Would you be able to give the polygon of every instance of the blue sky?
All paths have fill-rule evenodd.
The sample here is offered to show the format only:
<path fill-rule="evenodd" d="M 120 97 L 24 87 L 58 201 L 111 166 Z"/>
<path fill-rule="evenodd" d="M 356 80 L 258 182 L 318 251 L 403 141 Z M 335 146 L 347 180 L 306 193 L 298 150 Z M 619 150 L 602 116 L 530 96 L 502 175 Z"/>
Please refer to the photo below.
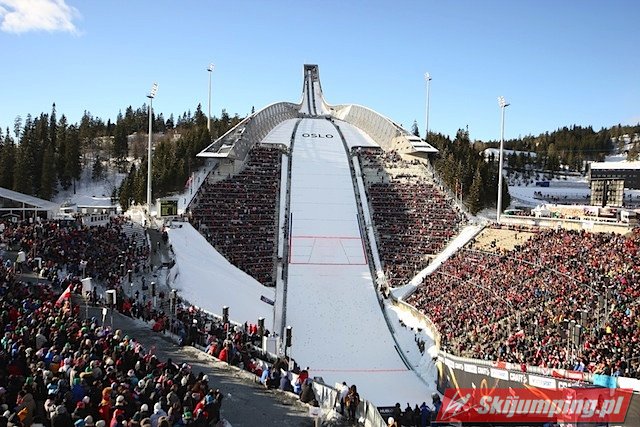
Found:
<path fill-rule="evenodd" d="M 640 33 L 637 29 L 640 7 L 638 0 L 505 0 L 397 1 L 331 0 L 194 1 L 0 0 L 0 46 L 4 62 L 0 76 L 0 126 L 12 126 L 15 116 L 50 111 L 52 102 L 74 122 L 87 110 L 105 119 L 114 119 L 121 108 L 141 106 L 153 82 L 160 83 L 154 106 L 156 111 L 180 113 L 201 103 L 206 112 L 208 76 L 206 64 L 214 62 L 212 113 L 218 117 L 222 108 L 243 115 L 277 101 L 300 101 L 303 63 L 318 63 L 325 97 L 330 104 L 353 103 L 368 106 L 409 128 L 415 119 L 423 132 L 425 119 L 425 72 L 432 74 L 430 120 L 430 130 L 454 135 L 457 129 L 468 125 L 472 139 L 498 139 L 500 128 L 500 114 L 496 98 L 503 94 L 511 104 L 507 111 L 506 138 L 538 133 L 572 124 L 605 126 L 640 122 Z"/>

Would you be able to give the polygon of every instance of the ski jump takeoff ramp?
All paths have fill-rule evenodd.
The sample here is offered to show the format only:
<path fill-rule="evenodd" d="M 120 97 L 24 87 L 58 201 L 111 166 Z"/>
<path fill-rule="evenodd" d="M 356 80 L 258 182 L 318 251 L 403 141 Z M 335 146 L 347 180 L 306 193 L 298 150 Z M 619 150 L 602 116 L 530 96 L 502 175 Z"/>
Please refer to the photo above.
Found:
<path fill-rule="evenodd" d="M 366 255 L 365 244 L 359 230 L 357 202 L 349 166 L 349 159 L 340 135 L 332 122 L 324 118 L 303 118 L 297 128 L 291 153 L 290 238 L 286 318 L 293 331 L 292 357 L 308 367 L 311 377 L 322 377 L 327 384 L 345 381 L 350 385 L 356 384 L 362 397 L 378 405 L 388 405 L 397 402 L 416 404 L 430 400 L 431 389 L 420 380 L 414 372 L 408 369 L 399 355 L 378 302 Z M 320 104 L 321 91 L 316 90 L 316 103 Z M 309 112 L 307 103 L 305 113 Z"/>

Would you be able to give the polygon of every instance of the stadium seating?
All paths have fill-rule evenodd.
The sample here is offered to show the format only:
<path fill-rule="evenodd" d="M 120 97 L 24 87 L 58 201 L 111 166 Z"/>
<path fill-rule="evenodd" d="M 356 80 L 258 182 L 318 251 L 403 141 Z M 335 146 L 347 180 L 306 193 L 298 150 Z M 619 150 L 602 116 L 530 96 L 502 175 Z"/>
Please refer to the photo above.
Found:
<path fill-rule="evenodd" d="M 233 264 L 253 277 L 261 283 L 268 286 L 275 286 L 274 278 L 277 219 L 276 213 L 280 183 L 281 153 L 280 149 L 269 146 L 255 146 L 249 151 L 248 159 L 242 171 L 219 182 L 204 184 L 200 189 L 191 206 L 191 221 L 207 238 L 217 250 Z"/>
<path fill-rule="evenodd" d="M 640 350 L 640 325 L 637 313 L 640 294 L 640 271 L 639 264 L 640 232 L 637 228 L 630 236 L 560 230 L 546 230 L 535 233 L 530 239 L 511 250 L 481 251 L 468 247 L 461 250 L 425 279 L 408 301 L 433 320 L 442 335 L 442 346 L 446 351 L 462 356 L 556 368 L 583 370 L 601 374 L 638 377 Z M 578 340 L 567 333 L 572 319 L 582 330 Z"/>
<path fill-rule="evenodd" d="M 393 287 L 404 284 L 429 263 L 430 257 L 441 251 L 451 238 L 455 236 L 464 220 L 464 216 L 453 203 L 434 183 L 426 169 L 418 163 L 403 160 L 395 151 L 385 152 L 369 149 L 359 149 L 358 154 L 362 166 L 367 194 L 377 235 L 378 248 L 389 286 Z"/>

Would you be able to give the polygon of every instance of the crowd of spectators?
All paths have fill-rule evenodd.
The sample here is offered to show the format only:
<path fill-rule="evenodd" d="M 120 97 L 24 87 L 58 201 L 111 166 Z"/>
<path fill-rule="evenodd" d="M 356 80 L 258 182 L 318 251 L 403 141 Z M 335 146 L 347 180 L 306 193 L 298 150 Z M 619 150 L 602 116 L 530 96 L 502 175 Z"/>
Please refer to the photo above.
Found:
<path fill-rule="evenodd" d="M 0 243 L 8 250 L 21 251 L 26 254 L 25 267 L 33 270 L 37 269 L 39 274 L 57 284 L 63 273 L 79 276 L 83 274 L 105 284 L 110 288 L 115 288 L 123 274 L 129 270 L 136 274 L 148 270 L 149 246 L 136 244 L 137 238 L 134 233 L 127 234 L 123 232 L 128 225 L 123 217 L 112 217 L 108 223 L 99 227 L 91 227 L 84 225 L 79 221 L 58 220 L 42 221 L 23 221 L 17 222 L 5 221 L 1 223 Z M 40 259 L 40 265 L 36 265 L 38 259 Z"/>
<path fill-rule="evenodd" d="M 133 338 L 99 325 L 96 319 L 79 320 L 78 305 L 72 308 L 68 300 L 56 302 L 57 296 L 50 285 L 31 284 L 18 280 L 11 268 L 0 267 L 0 285 L 1 305 L 0 324 L 3 334 L 0 344 L 0 420 L 5 426 L 28 427 L 35 424 L 57 427 L 73 427 L 138 426 L 167 427 L 190 424 L 202 426 L 219 421 L 222 393 L 211 386 L 206 375 L 193 372 L 186 363 L 179 366 L 170 360 L 162 361 L 142 348 Z M 64 286 L 68 280 L 79 287 L 79 279 L 63 279 Z"/>
<path fill-rule="evenodd" d="M 114 308 L 123 314 L 147 321 L 155 332 L 175 332 L 183 345 L 194 345 L 220 360 L 260 376 L 266 371 L 285 374 L 277 377 L 282 382 L 270 387 L 296 392 L 304 402 L 317 405 L 311 384 L 297 365 L 289 372 L 289 358 L 273 359 L 259 348 L 262 336 L 271 334 L 254 324 L 234 325 L 227 320 L 215 317 L 176 297 L 159 291 L 153 304 L 150 291 L 126 292 L 127 274 L 121 265 L 133 269 L 138 265 L 149 265 L 149 251 L 139 249 L 136 237 L 122 232 L 129 225 L 119 216 L 103 227 L 83 227 L 80 222 L 30 221 L 2 223 L 0 229 L 1 259 L 5 250 L 26 252 L 29 256 L 19 270 L 5 255 L 0 266 L 0 327 L 5 333 L 0 343 L 0 404 L 7 404 L 0 413 L 17 427 L 29 426 L 35 422 L 57 427 L 121 426 L 125 424 L 141 427 L 148 420 L 156 427 L 160 426 L 159 413 L 168 419 L 164 427 L 187 425 L 214 425 L 218 420 L 222 393 L 209 387 L 203 374 L 194 375 L 185 364 L 182 368 L 169 361 L 162 363 L 136 343 L 134 339 L 100 326 L 96 319 L 80 321 L 77 305 L 73 311 L 68 303 L 58 308 L 54 303 L 61 291 L 69 286 L 76 294 L 81 292 L 80 261 L 87 261 L 85 274 L 102 277 L 101 286 L 118 289 Z M 48 284 L 30 284 L 17 280 L 17 273 L 38 272 L 36 259 L 40 257 Z M 105 302 L 92 294 L 91 303 Z M 299 382 L 291 382 L 292 374 L 299 374 Z M 111 255 L 101 262 L 98 253 Z M 25 399 L 29 402 L 27 412 L 21 403 Z"/>
<path fill-rule="evenodd" d="M 233 264 L 253 277 L 264 285 L 275 286 L 275 266 L 277 243 L 277 209 L 281 169 L 281 149 L 271 146 L 255 145 L 249 152 L 248 157 L 242 171 L 219 182 L 203 184 L 191 205 L 191 221 L 223 256 Z"/>
<path fill-rule="evenodd" d="M 477 250 L 466 246 L 425 279 L 408 301 L 433 320 L 442 335 L 442 345 L 445 350 L 457 355 L 538 366 L 589 371 L 598 374 L 640 377 L 640 321 L 638 314 L 640 291 L 640 232 L 637 228 L 627 236 L 609 233 L 545 229 L 533 234 L 531 238 L 510 250 L 498 249 L 494 252 Z M 570 321 L 580 326 L 579 339 L 568 333 Z"/>
<path fill-rule="evenodd" d="M 358 155 L 362 166 L 367 193 L 377 237 L 378 250 L 389 286 L 403 285 L 428 264 L 432 256 L 440 252 L 452 237 L 458 233 L 460 226 L 464 221 L 464 216 L 449 197 L 434 182 L 425 168 L 420 163 L 403 160 L 396 151 L 359 150 Z M 393 169 L 392 173 L 387 172 Z"/>

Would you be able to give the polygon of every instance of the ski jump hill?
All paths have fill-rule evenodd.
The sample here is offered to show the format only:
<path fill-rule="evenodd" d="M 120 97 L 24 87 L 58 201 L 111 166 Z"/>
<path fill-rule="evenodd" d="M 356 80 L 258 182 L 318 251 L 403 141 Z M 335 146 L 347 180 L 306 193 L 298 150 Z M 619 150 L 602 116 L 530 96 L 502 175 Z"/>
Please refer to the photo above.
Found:
<path fill-rule="evenodd" d="M 169 231 L 181 272 L 176 279 L 189 300 L 214 313 L 219 313 L 223 304 L 230 305 L 231 318 L 241 323 L 262 316 L 266 318 L 267 328 L 283 337 L 287 326 L 292 326 L 292 346 L 286 351 L 303 367 L 308 366 L 311 377 L 322 377 L 326 384 L 342 383 L 356 384 L 362 396 L 379 406 L 412 403 L 430 402 L 435 385 L 419 377 L 407 363 L 390 328 L 380 290 L 381 281 L 384 276 L 374 234 L 359 163 L 353 149 L 361 146 L 422 156 L 437 152 L 431 145 L 412 135 L 396 123 L 368 108 L 357 105 L 328 105 L 324 98 L 317 65 L 304 65 L 302 100 L 298 103 L 282 102 L 272 104 L 254 113 L 197 155 L 208 159 L 213 168 L 231 176 L 242 169 L 249 152 L 255 144 L 281 147 L 281 171 L 277 207 L 277 242 L 274 257 L 274 288 L 265 286 L 245 272 L 231 272 L 236 268 L 218 255 L 202 255 L 217 251 L 203 239 L 188 236 L 195 231 L 189 224 Z M 182 271 L 190 265 L 186 258 L 196 258 L 200 269 L 207 264 L 211 273 L 201 272 L 199 279 Z M 233 276 L 233 285 L 219 278 Z M 261 295 L 273 300 L 274 305 L 266 304 Z M 255 313 L 253 318 L 241 318 L 247 313 Z M 185 257 L 180 253 L 195 253 Z"/>

